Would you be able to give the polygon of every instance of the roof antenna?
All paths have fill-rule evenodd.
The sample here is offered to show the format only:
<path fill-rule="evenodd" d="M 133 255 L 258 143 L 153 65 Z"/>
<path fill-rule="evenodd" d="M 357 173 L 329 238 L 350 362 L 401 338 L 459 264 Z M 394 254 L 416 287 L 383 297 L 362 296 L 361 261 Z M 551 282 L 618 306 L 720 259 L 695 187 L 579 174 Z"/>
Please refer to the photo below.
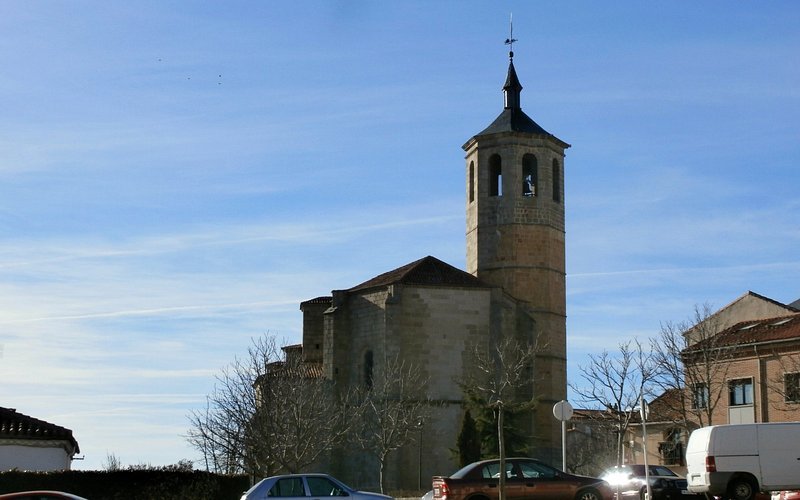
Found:
<path fill-rule="evenodd" d="M 510 37 L 505 40 L 505 44 L 510 46 L 509 54 L 509 58 L 513 61 L 514 54 L 513 51 L 513 43 L 517 41 L 517 39 L 513 38 L 513 11 L 510 15 Z"/>

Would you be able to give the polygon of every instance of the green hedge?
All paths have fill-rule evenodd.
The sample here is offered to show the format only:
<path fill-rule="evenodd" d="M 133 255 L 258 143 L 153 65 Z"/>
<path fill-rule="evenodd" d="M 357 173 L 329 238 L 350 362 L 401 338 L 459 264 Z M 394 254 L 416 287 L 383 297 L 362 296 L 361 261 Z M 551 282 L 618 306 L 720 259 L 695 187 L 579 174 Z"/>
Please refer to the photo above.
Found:
<path fill-rule="evenodd" d="M 202 471 L 191 471 L 166 469 L 133 469 L 110 471 L 70 471 L 45 473 L 12 471 L 0 473 L 0 493 L 6 493 L 39 489 L 64 491 L 93 500 L 238 500 L 249 485 L 247 476 L 224 476 Z"/>

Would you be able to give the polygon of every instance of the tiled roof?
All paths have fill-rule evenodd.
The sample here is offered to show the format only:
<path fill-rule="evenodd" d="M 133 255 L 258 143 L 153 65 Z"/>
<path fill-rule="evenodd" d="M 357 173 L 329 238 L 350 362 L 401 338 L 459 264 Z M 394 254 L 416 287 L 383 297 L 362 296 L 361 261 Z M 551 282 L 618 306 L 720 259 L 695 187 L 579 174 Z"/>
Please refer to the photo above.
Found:
<path fill-rule="evenodd" d="M 19 413 L 14 409 L 0 407 L 0 439 L 54 440 L 64 440 L 70 442 L 73 447 L 75 453 L 79 453 L 79 447 L 77 442 L 74 438 L 71 430 L 60 426 Z"/>
<path fill-rule="evenodd" d="M 679 420 L 681 416 L 679 411 L 680 405 L 681 389 L 668 389 L 648 403 L 649 411 L 648 422 L 669 422 Z M 615 422 L 617 416 L 616 411 L 612 409 L 589 409 L 575 408 L 573 418 L 580 420 L 585 419 L 600 421 Z M 640 423 L 641 419 L 638 409 L 632 413 L 631 423 Z"/>
<path fill-rule="evenodd" d="M 800 339 L 800 313 L 772 318 L 746 321 L 738 323 L 712 337 L 695 345 L 692 349 L 702 348 L 705 343 L 713 343 L 713 347 L 729 347 L 774 341 Z"/>
<path fill-rule="evenodd" d="M 672 388 L 666 390 L 658 396 L 648 403 L 649 414 L 646 421 L 654 423 L 663 422 L 673 422 L 680 421 L 683 417 L 681 410 L 683 405 L 681 399 L 686 394 L 680 389 Z M 640 413 L 636 412 L 633 419 L 638 422 L 641 421 Z"/>
<path fill-rule="evenodd" d="M 608 410 L 589 409 L 575 408 L 573 412 L 573 419 L 582 419 L 605 420 L 610 420 L 610 414 Z"/>
<path fill-rule="evenodd" d="M 798 311 L 798 309 L 794 306 L 784 304 L 778 301 L 749 290 L 748 291 L 735 299 L 731 302 L 722 307 L 709 316 L 703 321 L 697 325 L 693 326 L 690 331 L 698 327 L 699 325 L 708 321 L 714 322 L 714 319 L 719 317 L 724 314 L 724 312 L 731 308 L 738 303 L 745 301 L 749 297 L 772 304 L 786 310 L 787 314 Z"/>
<path fill-rule="evenodd" d="M 330 305 L 332 302 L 332 297 L 330 296 L 320 296 L 322 297 L 318 297 L 301 302 L 301 308 L 303 305 L 310 304 L 326 304 Z"/>
<path fill-rule="evenodd" d="M 309 362 L 291 363 L 287 368 L 287 363 L 283 361 L 275 361 L 268 364 L 266 368 L 266 373 L 258 377 L 256 383 L 261 380 L 266 376 L 272 378 L 279 377 L 283 375 L 290 374 L 305 378 L 322 378 L 324 373 L 323 368 L 321 363 Z"/>
<path fill-rule="evenodd" d="M 421 259 L 375 277 L 351 288 L 346 291 L 351 292 L 376 287 L 387 286 L 392 284 L 448 286 L 486 288 L 490 287 L 474 276 L 431 256 Z"/>

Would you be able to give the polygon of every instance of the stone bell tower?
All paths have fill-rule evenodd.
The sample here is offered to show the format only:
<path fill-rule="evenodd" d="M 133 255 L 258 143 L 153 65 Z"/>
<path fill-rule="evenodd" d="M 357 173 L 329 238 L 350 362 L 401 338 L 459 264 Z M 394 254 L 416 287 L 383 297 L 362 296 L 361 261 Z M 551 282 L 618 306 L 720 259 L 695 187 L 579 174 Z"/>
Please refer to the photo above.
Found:
<path fill-rule="evenodd" d="M 519 302 L 533 320 L 534 332 L 520 332 L 525 338 L 536 337 L 540 354 L 534 363 L 533 384 L 537 405 L 532 424 L 531 454 L 560 467 L 560 424 L 552 415 L 552 405 L 566 397 L 566 326 L 564 156 L 569 145 L 546 131 L 523 112 L 520 103 L 521 86 L 513 62 L 513 51 L 509 51 L 508 75 L 504 86 L 504 110 L 490 125 L 467 141 L 463 148 L 466 152 L 466 201 L 467 271 L 487 283 L 499 287 Z"/>

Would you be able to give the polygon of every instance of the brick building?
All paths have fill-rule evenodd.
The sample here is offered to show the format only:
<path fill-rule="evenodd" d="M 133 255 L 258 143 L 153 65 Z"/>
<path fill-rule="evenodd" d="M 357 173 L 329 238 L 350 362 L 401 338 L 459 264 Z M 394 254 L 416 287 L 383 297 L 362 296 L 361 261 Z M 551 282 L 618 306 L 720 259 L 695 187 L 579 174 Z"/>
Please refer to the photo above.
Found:
<path fill-rule="evenodd" d="M 679 473 L 685 472 L 685 448 L 690 431 L 701 426 L 753 422 L 800 421 L 800 301 L 784 304 L 749 290 L 683 333 L 687 346 L 681 354 L 684 367 L 685 387 L 666 391 L 649 402 L 649 413 L 646 423 L 646 444 L 640 415 L 635 412 L 622 440 L 624 463 L 643 463 L 646 455 L 648 464 L 668 465 Z M 618 426 L 616 417 L 611 410 L 581 410 L 576 411 L 570 426 L 568 446 L 571 451 L 568 467 L 575 472 L 594 474 L 615 463 L 616 438 Z"/>
<path fill-rule="evenodd" d="M 649 463 L 669 465 L 679 471 L 683 470 L 685 449 L 689 431 L 702 425 L 713 425 L 761 422 L 800 421 L 800 305 L 800 301 L 785 304 L 749 291 L 685 332 L 688 346 L 682 354 L 687 379 L 683 401 L 678 390 L 668 391 L 651 402 L 648 423 L 647 457 Z M 637 420 L 627 434 L 626 462 L 641 463 L 644 457 L 641 422 Z M 684 416 L 688 417 L 688 426 L 681 422 Z M 713 365 L 706 369 L 702 363 Z"/>
<path fill-rule="evenodd" d="M 735 324 L 717 334 L 713 340 L 712 348 L 724 352 L 721 362 L 726 368 L 717 372 L 716 376 L 705 382 L 698 383 L 686 389 L 692 392 L 693 407 L 700 409 L 716 400 L 717 404 L 712 407 L 710 424 L 794 421 L 800 420 L 800 311 L 787 315 L 746 320 Z M 687 363 L 691 363 L 695 352 L 705 348 L 707 340 L 693 345 L 686 352 Z"/>

